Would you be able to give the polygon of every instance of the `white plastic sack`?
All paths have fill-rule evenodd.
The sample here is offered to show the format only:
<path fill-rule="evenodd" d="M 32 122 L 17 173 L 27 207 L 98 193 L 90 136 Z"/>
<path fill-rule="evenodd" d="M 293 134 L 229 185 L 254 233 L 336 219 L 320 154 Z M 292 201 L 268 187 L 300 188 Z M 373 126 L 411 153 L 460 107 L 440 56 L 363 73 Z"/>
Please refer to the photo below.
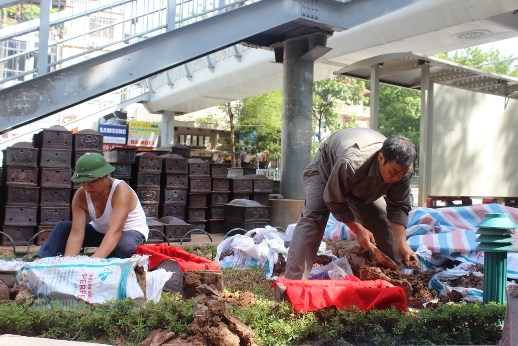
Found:
<path fill-rule="evenodd" d="M 431 250 L 425 245 L 421 244 L 415 252 L 418 258 L 420 266 L 420 273 L 433 268 L 440 266 L 446 259 L 440 254 L 433 254 Z"/>
<path fill-rule="evenodd" d="M 246 235 L 253 236 L 254 242 L 258 243 L 258 247 L 263 250 L 260 266 L 265 265 L 267 278 L 273 278 L 274 265 L 278 262 L 280 253 L 286 261 L 288 251 L 285 245 L 284 236 L 274 228 L 268 225 L 264 228 L 260 228 L 247 232 Z M 262 261 L 264 259 L 264 263 Z"/>
<path fill-rule="evenodd" d="M 261 250 L 256 247 L 252 238 L 247 236 L 238 234 L 223 240 L 217 247 L 216 261 L 219 263 L 222 268 L 230 267 L 237 268 L 245 268 L 258 265 L 257 257 L 258 259 L 260 256 Z M 226 256 L 223 260 L 220 260 L 221 254 L 230 250 L 234 252 L 234 254 L 230 256 Z"/>
<path fill-rule="evenodd" d="M 0 259 L 0 270 L 5 271 L 18 271 L 25 266 L 31 262 L 26 262 L 19 259 L 15 259 L 7 261 L 5 260 Z"/>
<path fill-rule="evenodd" d="M 178 275 L 177 273 L 169 272 L 162 268 L 151 271 L 146 272 L 146 297 L 148 301 L 150 300 L 155 302 L 159 302 L 161 298 L 161 294 L 166 282 L 171 278 L 173 274 Z"/>
<path fill-rule="evenodd" d="M 44 258 L 27 265 L 19 271 L 16 278 L 17 284 L 26 285 L 35 295 L 36 300 L 48 303 L 58 299 L 63 307 L 76 304 L 80 301 L 101 304 L 111 300 L 132 299 L 143 302 L 145 298 L 145 293 L 137 281 L 136 266 L 143 266 L 147 273 L 148 256 L 136 256 L 126 259 L 111 258 L 107 259 L 93 258 L 86 256 L 79 256 L 75 257 L 52 257 Z"/>

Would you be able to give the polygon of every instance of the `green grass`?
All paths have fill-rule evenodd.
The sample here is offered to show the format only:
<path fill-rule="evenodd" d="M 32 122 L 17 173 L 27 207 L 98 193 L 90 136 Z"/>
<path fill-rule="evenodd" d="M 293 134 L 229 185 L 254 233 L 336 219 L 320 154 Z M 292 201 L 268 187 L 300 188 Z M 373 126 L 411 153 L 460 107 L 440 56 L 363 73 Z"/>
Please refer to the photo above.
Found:
<path fill-rule="evenodd" d="M 464 345 L 499 344 L 505 312 L 505 305 L 471 303 L 451 304 L 440 304 L 435 309 L 423 310 L 417 313 L 403 313 L 395 309 L 366 311 L 328 309 L 312 313 L 298 314 L 288 302 L 275 302 L 272 281 L 267 279 L 263 268 L 234 269 L 228 268 L 222 270 L 226 294 L 253 292 L 257 302 L 246 307 L 228 306 L 229 311 L 253 329 L 256 335 L 255 342 L 259 345 L 299 345 L 308 340 L 327 340 L 325 345 Z M 173 331 L 178 335 L 184 332 L 192 321 L 195 303 L 192 299 L 184 301 L 178 295 L 163 292 L 161 302 L 140 304 L 130 300 L 110 302 L 102 305 L 89 305 L 82 303 L 72 308 L 61 308 L 57 303 L 48 308 L 36 303 L 20 306 L 12 302 L 0 302 L 0 334 L 6 333 L 69 340 L 111 343 L 118 339 L 126 340 L 129 345 L 138 345 L 152 330 L 160 328 Z M 199 249 L 207 258 L 213 258 L 216 249 Z M 195 253 L 200 255 L 199 251 L 190 249 Z"/>

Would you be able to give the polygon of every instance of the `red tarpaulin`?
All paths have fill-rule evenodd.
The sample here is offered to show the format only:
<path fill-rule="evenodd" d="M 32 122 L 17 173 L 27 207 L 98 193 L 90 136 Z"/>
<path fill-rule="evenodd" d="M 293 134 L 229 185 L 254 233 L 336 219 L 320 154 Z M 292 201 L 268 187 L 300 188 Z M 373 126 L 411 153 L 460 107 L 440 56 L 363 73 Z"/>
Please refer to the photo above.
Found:
<path fill-rule="evenodd" d="M 407 309 L 407 300 L 403 288 L 396 286 L 392 286 L 389 282 L 382 280 L 372 280 L 362 281 L 353 275 L 349 275 L 345 280 L 290 280 L 282 277 L 275 281 L 274 285 L 281 282 L 286 288 L 286 293 L 291 303 L 297 312 L 306 312 L 313 311 L 333 306 L 339 309 L 342 309 L 354 306 L 361 310 L 382 309 L 393 307 L 403 310 Z"/>
<path fill-rule="evenodd" d="M 170 246 L 166 244 L 157 244 L 153 245 L 139 245 L 136 249 L 135 254 L 144 255 L 149 255 L 149 270 L 152 270 L 159 266 L 164 261 L 170 259 L 175 260 L 178 264 L 183 272 L 187 270 L 220 270 L 220 264 L 203 257 L 190 253 L 180 247 Z"/>

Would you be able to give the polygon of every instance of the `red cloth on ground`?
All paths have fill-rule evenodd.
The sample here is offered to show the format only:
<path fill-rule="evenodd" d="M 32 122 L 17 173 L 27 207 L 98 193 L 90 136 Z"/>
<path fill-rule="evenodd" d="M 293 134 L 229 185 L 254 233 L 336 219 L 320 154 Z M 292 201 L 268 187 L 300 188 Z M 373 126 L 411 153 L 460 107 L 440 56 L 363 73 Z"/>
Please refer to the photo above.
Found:
<path fill-rule="evenodd" d="M 287 296 L 297 312 L 306 312 L 313 311 L 333 306 L 339 309 L 356 306 L 358 309 L 367 311 L 373 309 L 386 309 L 392 306 L 405 311 L 407 307 L 407 300 L 403 288 L 396 286 L 392 286 L 389 282 L 382 280 L 372 280 L 362 281 L 353 275 L 349 275 L 345 280 L 291 280 L 281 277 L 274 282 L 274 285 L 279 282 L 285 285 Z"/>
<path fill-rule="evenodd" d="M 152 270 L 159 266 L 162 262 L 168 259 L 175 260 L 179 265 L 182 272 L 189 270 L 220 270 L 220 264 L 203 257 L 190 253 L 180 247 L 171 246 L 161 243 L 163 244 L 147 245 L 138 245 L 134 254 L 145 255 L 149 255 L 149 270 Z"/>

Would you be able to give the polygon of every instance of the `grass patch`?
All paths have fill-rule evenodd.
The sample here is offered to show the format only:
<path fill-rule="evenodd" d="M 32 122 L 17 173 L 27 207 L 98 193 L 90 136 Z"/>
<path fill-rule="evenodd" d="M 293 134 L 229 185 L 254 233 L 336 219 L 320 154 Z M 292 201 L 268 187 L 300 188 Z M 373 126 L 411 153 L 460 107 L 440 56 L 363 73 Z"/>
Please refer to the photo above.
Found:
<path fill-rule="evenodd" d="M 300 345 L 309 340 L 327 340 L 325 345 L 444 345 L 461 344 L 466 345 L 497 344 L 501 337 L 502 323 L 505 316 L 505 305 L 472 303 L 450 304 L 439 304 L 435 309 L 423 310 L 417 313 L 403 313 L 395 309 L 366 311 L 328 309 L 312 313 L 298 314 L 289 303 L 274 301 L 274 290 L 269 288 L 273 282 L 266 278 L 264 268 L 255 267 L 242 270 L 230 268 L 222 269 L 226 293 L 238 294 L 244 292 L 252 292 L 256 297 L 256 303 L 247 307 L 229 306 L 228 310 L 256 332 L 255 342 L 259 345 Z M 88 305 L 84 303 L 68 308 L 62 308 L 56 303 L 49 308 L 38 304 L 20 306 L 12 302 L 0 302 L 0 334 L 15 334 L 75 341 L 112 343 L 116 340 L 126 340 L 128 345 L 137 345 L 148 336 L 151 331 L 158 328 L 170 330 L 180 335 L 194 319 L 194 299 L 182 300 L 179 295 L 163 292 L 161 302 L 140 304 L 128 300 L 111 302 L 101 305 Z M 213 259 L 216 251 L 210 247 L 198 250 L 188 249 L 194 253 Z"/>

